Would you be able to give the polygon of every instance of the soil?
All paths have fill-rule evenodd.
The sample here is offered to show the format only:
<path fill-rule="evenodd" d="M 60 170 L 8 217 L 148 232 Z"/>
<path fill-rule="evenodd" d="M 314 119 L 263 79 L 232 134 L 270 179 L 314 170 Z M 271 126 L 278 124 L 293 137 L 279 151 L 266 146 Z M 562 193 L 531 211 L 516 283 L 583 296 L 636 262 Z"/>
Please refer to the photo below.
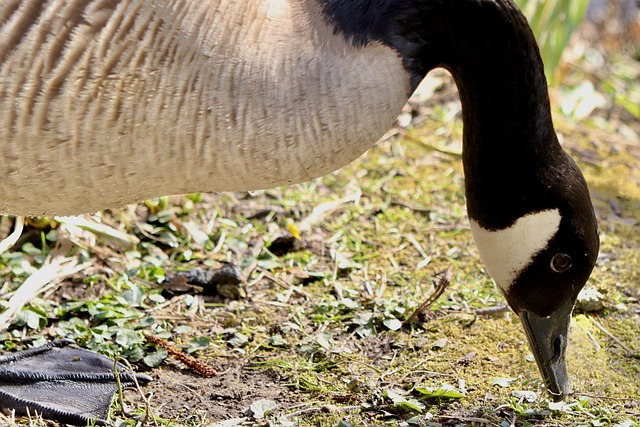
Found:
<path fill-rule="evenodd" d="M 219 421 L 246 416 L 251 404 L 261 399 L 269 399 L 286 406 L 292 406 L 297 402 L 296 398 L 283 384 L 282 379 L 274 371 L 259 372 L 245 369 L 248 360 L 241 358 L 230 358 L 219 365 L 220 371 L 212 378 L 204 378 L 177 364 L 170 362 L 161 368 L 154 370 L 154 381 L 144 388 L 144 392 L 152 396 L 151 402 L 156 411 L 164 417 L 186 424 L 193 422 L 195 418 Z"/>

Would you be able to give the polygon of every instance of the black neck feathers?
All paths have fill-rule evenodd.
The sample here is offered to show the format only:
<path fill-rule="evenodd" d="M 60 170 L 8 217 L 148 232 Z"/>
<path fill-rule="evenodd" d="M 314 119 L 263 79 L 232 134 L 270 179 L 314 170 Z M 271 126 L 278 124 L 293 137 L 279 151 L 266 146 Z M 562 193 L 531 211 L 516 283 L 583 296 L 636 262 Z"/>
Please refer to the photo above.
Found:
<path fill-rule="evenodd" d="M 533 35 L 524 17 L 511 0 L 316 0 L 322 6 L 327 20 L 337 33 L 342 34 L 356 46 L 363 46 L 372 41 L 381 42 L 397 51 L 412 79 L 410 87 L 415 88 L 431 69 L 441 67 L 451 71 L 458 87 L 463 108 L 464 138 L 463 160 L 465 172 L 468 211 L 471 217 L 486 228 L 504 228 L 525 214 L 555 207 L 564 194 L 554 195 L 553 187 L 559 179 L 582 179 L 558 143 L 552 123 L 543 64 Z M 572 172 L 564 176 L 567 168 Z"/>

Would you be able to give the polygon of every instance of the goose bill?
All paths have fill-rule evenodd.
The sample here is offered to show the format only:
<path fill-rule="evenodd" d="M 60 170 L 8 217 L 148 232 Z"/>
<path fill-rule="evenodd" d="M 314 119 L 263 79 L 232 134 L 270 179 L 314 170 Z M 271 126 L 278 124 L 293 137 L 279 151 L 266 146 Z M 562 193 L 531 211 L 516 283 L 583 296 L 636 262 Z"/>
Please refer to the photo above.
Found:
<path fill-rule="evenodd" d="M 521 312 L 519 316 L 524 327 L 530 347 L 533 353 L 540 371 L 545 381 L 546 386 L 556 401 L 562 400 L 569 392 L 569 380 L 566 367 L 565 358 L 569 326 L 574 303 L 570 301 L 563 305 L 548 317 L 541 317 L 531 312 L 525 310 Z"/>

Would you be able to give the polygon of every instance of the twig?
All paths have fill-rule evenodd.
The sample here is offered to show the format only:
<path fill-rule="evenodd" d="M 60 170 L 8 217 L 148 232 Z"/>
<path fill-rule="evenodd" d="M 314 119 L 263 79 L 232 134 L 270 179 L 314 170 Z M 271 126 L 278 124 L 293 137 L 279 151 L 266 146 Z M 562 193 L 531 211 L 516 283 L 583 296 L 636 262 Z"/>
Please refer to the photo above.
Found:
<path fill-rule="evenodd" d="M 428 143 L 424 139 L 416 137 L 407 132 L 403 130 L 400 130 L 399 133 L 402 137 L 408 140 L 416 143 L 423 147 L 428 149 L 434 151 L 446 154 L 453 156 L 457 158 L 462 158 L 462 153 L 458 151 L 444 147 L 439 147 L 435 145 Z"/>
<path fill-rule="evenodd" d="M 390 203 L 391 206 L 399 206 L 404 207 L 413 211 L 421 213 L 429 213 L 433 210 L 426 208 L 420 207 L 401 200 L 391 200 Z"/>
<path fill-rule="evenodd" d="M 128 368 L 131 374 L 135 387 L 139 394 L 145 405 L 145 417 L 143 421 L 145 421 L 151 418 L 156 426 L 157 424 L 156 417 L 151 408 L 151 395 L 148 397 L 144 394 L 133 369 L 129 361 L 125 359 L 120 357 L 119 360 L 122 363 Z M 118 360 L 114 360 L 115 364 L 114 369 L 115 374 L 118 384 L 120 402 L 124 413 L 124 408 L 125 408 L 119 376 L 117 369 Z"/>
<path fill-rule="evenodd" d="M 412 367 L 410 369 L 405 375 L 400 378 L 399 383 L 404 383 L 407 378 L 412 375 L 420 373 L 424 374 L 428 374 L 432 371 L 418 370 L 418 368 L 419 368 L 426 363 L 427 363 L 439 357 L 441 357 L 437 355 L 429 357 L 428 357 L 422 360 L 418 363 Z M 414 385 L 415 384 L 419 383 L 416 381 L 414 381 Z"/>
<path fill-rule="evenodd" d="M 205 363 L 187 354 L 170 344 L 165 340 L 155 335 L 146 333 L 147 340 L 153 344 L 161 347 L 174 357 L 199 373 L 204 377 L 212 377 L 216 375 L 216 371 Z"/>
<path fill-rule="evenodd" d="M 623 401 L 627 401 L 640 402 L 640 400 L 634 398 L 628 397 L 614 397 L 598 395 L 594 395 L 590 394 L 582 393 L 577 392 L 576 395 L 581 396 L 597 399 L 608 400 Z"/>
<path fill-rule="evenodd" d="M 593 318 L 591 317 L 587 317 L 591 322 L 610 338 L 619 345 L 622 349 L 626 351 L 628 356 L 630 357 L 634 357 L 635 356 L 635 352 L 633 351 L 619 340 L 619 339 L 612 334 L 599 322 Z"/>
<path fill-rule="evenodd" d="M 446 373 L 433 371 L 423 370 L 419 370 L 407 374 L 402 378 L 405 379 L 411 375 L 416 375 L 420 374 L 421 376 L 418 380 L 413 382 L 419 385 L 423 379 L 427 377 L 431 378 L 436 377 L 446 377 L 455 378 L 456 376 L 457 375 Z M 402 381 L 399 382 L 402 383 Z"/>
<path fill-rule="evenodd" d="M 501 314 L 509 311 L 509 309 L 508 305 L 504 304 L 502 305 L 478 309 L 475 312 L 476 315 L 490 315 Z"/>
<path fill-rule="evenodd" d="M 492 421 L 485 418 L 471 417 L 464 417 L 454 416 L 441 415 L 436 417 L 439 418 L 458 421 L 465 422 L 474 422 L 484 424 L 490 424 L 494 423 Z"/>
<path fill-rule="evenodd" d="M 152 313 L 158 312 L 162 310 L 168 306 L 178 303 L 184 300 L 188 297 L 190 297 L 190 295 L 188 294 L 185 294 L 181 295 L 175 296 L 158 305 L 147 310 L 147 312 Z M 174 318 L 178 318 L 180 317 L 176 317 Z"/>
<path fill-rule="evenodd" d="M 202 405 L 206 404 L 200 391 L 197 387 L 192 386 L 178 382 L 176 385 L 185 389 L 190 392 L 193 396 L 199 400 Z M 223 374 L 227 371 L 224 371 L 219 374 Z"/>
<path fill-rule="evenodd" d="M 360 406 L 345 406 L 343 407 L 331 405 L 324 405 L 326 406 L 303 409 L 284 416 L 284 418 L 292 418 L 298 416 L 310 414 L 323 413 L 335 413 L 352 411 L 363 408 Z"/>
<path fill-rule="evenodd" d="M 262 268 L 258 266 L 255 270 L 262 274 L 265 277 L 270 280 L 277 285 L 287 290 L 291 290 L 305 297 L 305 298 L 310 299 L 311 297 L 308 293 L 300 289 L 296 286 L 291 285 L 287 283 L 281 279 L 277 277 L 267 270 Z"/>
<path fill-rule="evenodd" d="M 452 276 L 451 269 L 448 269 L 442 276 L 436 287 L 433 292 L 424 303 L 421 304 L 407 320 L 403 323 L 402 327 L 407 327 L 413 323 L 419 316 L 421 314 L 442 295 L 450 283 Z"/>
<path fill-rule="evenodd" d="M 246 278 L 245 283 L 245 287 L 248 289 L 262 279 L 263 275 L 262 274 L 258 274 L 258 278 L 253 280 L 252 282 L 249 282 L 249 280 L 255 271 L 258 266 L 258 264 L 257 260 L 255 260 L 245 268 L 242 273 L 242 277 Z"/>

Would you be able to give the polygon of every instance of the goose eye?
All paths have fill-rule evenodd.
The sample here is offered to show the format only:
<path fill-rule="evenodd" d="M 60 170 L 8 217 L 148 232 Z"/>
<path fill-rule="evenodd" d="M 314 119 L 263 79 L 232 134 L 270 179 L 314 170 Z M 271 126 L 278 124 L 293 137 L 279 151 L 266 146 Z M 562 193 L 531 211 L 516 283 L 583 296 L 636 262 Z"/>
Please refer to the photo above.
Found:
<path fill-rule="evenodd" d="M 566 271 L 571 267 L 572 263 L 571 257 L 564 253 L 558 253 L 552 258 L 551 263 L 551 267 L 555 272 L 562 273 Z"/>

